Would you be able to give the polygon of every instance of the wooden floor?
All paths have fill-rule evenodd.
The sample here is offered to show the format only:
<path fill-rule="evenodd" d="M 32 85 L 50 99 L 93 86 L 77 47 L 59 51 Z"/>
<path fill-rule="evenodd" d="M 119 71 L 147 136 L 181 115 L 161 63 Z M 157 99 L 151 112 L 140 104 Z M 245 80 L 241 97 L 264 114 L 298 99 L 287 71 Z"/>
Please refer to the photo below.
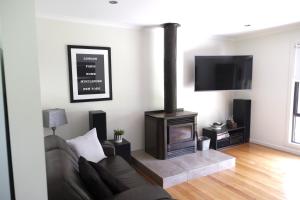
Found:
<path fill-rule="evenodd" d="M 204 177 L 192 180 L 188 182 L 166 189 L 175 199 L 182 200 L 205 200 L 218 199 L 222 200 L 233 199 L 243 200 L 244 199 L 263 199 L 274 200 L 279 199 L 300 200 L 300 157 L 254 144 L 245 144 L 224 150 L 223 152 L 236 157 L 236 167 L 232 169 L 217 173 Z"/>

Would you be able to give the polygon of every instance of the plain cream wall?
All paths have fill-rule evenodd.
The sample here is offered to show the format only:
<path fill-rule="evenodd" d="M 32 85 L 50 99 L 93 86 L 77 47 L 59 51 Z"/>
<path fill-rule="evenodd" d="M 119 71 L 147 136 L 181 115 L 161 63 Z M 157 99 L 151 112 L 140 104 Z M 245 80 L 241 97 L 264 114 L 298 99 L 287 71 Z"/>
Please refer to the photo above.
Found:
<path fill-rule="evenodd" d="M 41 92 L 42 105 L 43 109 L 54 108 L 66 108 L 69 124 L 57 129 L 57 134 L 65 138 L 71 138 L 85 133 L 88 129 L 88 110 L 103 110 L 107 112 L 108 137 L 113 138 L 113 129 L 120 128 L 125 129 L 125 136 L 132 144 L 132 149 L 144 149 L 144 112 L 150 110 L 163 109 L 163 28 L 128 29 L 91 25 L 40 18 L 37 21 Z M 218 120 L 224 120 L 231 114 L 232 91 L 216 92 L 194 92 L 194 55 L 232 54 L 233 46 L 231 42 L 199 35 L 195 35 L 193 40 L 186 41 L 187 30 L 179 27 L 178 32 L 178 106 L 199 113 L 198 122 L 199 128 Z M 81 103 L 69 103 L 69 86 L 66 44 L 94 46 L 107 46 L 112 48 L 112 75 L 113 101 L 104 101 Z M 50 134 L 51 130 L 45 129 L 45 133 Z"/>
<path fill-rule="evenodd" d="M 220 91 L 198 92 L 194 92 L 194 81 L 195 55 L 233 55 L 235 51 L 235 44 L 230 40 L 225 39 L 221 37 L 216 37 L 208 35 L 204 35 L 201 33 L 182 27 L 178 27 L 177 32 L 178 35 L 177 40 L 177 107 L 180 108 L 191 111 L 198 112 L 197 123 L 198 130 L 201 135 L 202 131 L 202 128 L 209 126 L 212 122 L 219 121 L 223 122 L 232 115 L 232 103 L 234 91 Z M 159 27 L 160 28 L 151 28 L 144 30 L 145 40 L 150 46 L 149 51 L 143 56 L 148 58 L 143 61 L 149 65 L 149 68 L 155 68 L 154 75 L 149 80 L 155 78 L 155 82 L 160 89 L 156 93 L 152 93 L 152 95 L 160 95 L 160 105 L 163 106 L 163 62 L 164 56 L 163 54 L 164 46 L 163 36 L 164 38 L 163 28 Z"/>
<path fill-rule="evenodd" d="M 197 116 L 199 134 L 202 134 L 202 128 L 208 126 L 216 121 L 225 122 L 232 114 L 232 107 L 234 91 L 230 90 L 226 91 L 201 91 L 196 92 L 194 91 L 195 75 L 194 68 L 195 70 L 195 56 L 200 55 L 233 55 L 235 51 L 235 47 L 231 40 L 227 40 L 221 37 L 205 35 L 186 28 L 181 26 L 178 30 L 179 55 L 178 74 L 178 107 L 182 107 L 188 110 L 198 112 L 198 118 Z"/>
<path fill-rule="evenodd" d="M 152 82 L 151 74 L 154 69 L 150 68 L 149 64 L 144 62 L 144 53 L 148 48 L 148 44 L 144 42 L 144 36 L 140 30 L 130 29 L 124 29 L 66 22 L 43 19 L 38 19 L 37 22 L 40 72 L 42 105 L 43 109 L 54 108 L 65 108 L 66 110 L 69 123 L 57 129 L 57 134 L 65 138 L 71 138 L 83 134 L 89 130 L 88 111 L 93 110 L 104 110 L 107 114 L 108 138 L 112 138 L 114 129 L 121 128 L 125 130 L 125 137 L 132 142 L 132 149 L 138 149 L 143 148 L 143 142 L 144 134 L 143 129 L 144 125 L 143 118 L 144 111 L 148 109 L 159 109 L 161 105 L 160 96 L 158 95 L 151 95 L 150 91 L 155 94 L 158 88 Z M 77 45 L 98 46 L 111 47 L 112 65 L 112 75 L 113 101 L 101 101 L 81 103 L 70 103 L 69 81 L 67 55 L 67 44 Z M 49 129 L 45 129 L 46 133 L 51 133 Z"/>
<path fill-rule="evenodd" d="M 290 120 L 291 114 L 292 89 L 293 91 L 292 79 L 295 44 L 300 41 L 300 26 L 297 29 L 278 31 L 274 33 L 269 32 L 265 34 L 259 33 L 241 37 L 235 42 L 236 46 L 236 51 L 240 54 L 252 54 L 254 57 L 252 90 L 248 92 L 234 94 L 237 97 L 250 97 L 252 101 L 251 130 L 251 141 L 257 143 L 269 146 L 275 148 L 300 154 L 300 150 L 293 149 L 293 145 L 289 145 L 290 137 L 289 133 L 291 122 Z"/>
<path fill-rule="evenodd" d="M 13 175 L 16 199 L 21 200 L 46 200 L 47 196 L 45 162 L 45 156 L 43 135 L 39 80 L 39 70 L 37 60 L 36 31 L 35 20 L 35 0 L 24 1 L 8 0 L 4 0 L 0 2 L 0 10 L 2 48 L 3 48 L 8 107 L 9 123 L 12 157 Z"/>
<path fill-rule="evenodd" d="M 2 75 L 2 60 L 3 62 L 2 53 L 2 42 L 1 37 L 2 39 L 1 28 L 1 19 L 0 21 L 0 161 L 1 159 L 0 166 L 0 178 L 1 176 L 0 183 L 0 199 L 4 199 L 3 200 L 11 198 L 10 189 L 9 171 L 8 156 L 7 143 L 7 139 L 6 135 L 8 127 L 6 127 L 5 120 L 8 120 L 5 118 L 4 97 L 3 92 L 3 87 L 2 80 L 3 82 Z"/>

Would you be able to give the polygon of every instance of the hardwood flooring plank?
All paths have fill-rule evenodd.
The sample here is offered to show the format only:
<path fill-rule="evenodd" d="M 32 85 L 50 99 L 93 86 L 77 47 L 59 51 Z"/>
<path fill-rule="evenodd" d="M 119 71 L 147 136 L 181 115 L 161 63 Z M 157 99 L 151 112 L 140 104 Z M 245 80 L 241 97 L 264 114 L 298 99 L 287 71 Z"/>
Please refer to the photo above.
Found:
<path fill-rule="evenodd" d="M 171 194 L 173 198 L 180 200 L 265 200 L 300 200 L 300 191 L 299 187 L 300 179 L 300 157 L 289 153 L 283 152 L 259 145 L 249 143 L 222 150 L 225 153 L 236 157 L 236 167 L 232 169 L 220 172 L 207 176 L 199 178 L 168 188 L 167 191 Z"/>
<path fill-rule="evenodd" d="M 177 186 L 179 187 L 173 187 L 167 190 L 172 196 L 174 198 L 180 200 L 211 200 L 215 199 L 209 196 L 205 193 L 200 190 L 197 189 L 191 185 L 187 183 L 183 183 Z"/>
<path fill-rule="evenodd" d="M 235 172 L 230 172 L 230 170 L 225 171 L 227 172 L 218 173 L 211 175 L 211 176 L 224 183 L 225 184 L 229 185 L 230 187 L 235 188 L 252 197 L 255 197 L 255 199 L 267 199 L 263 196 L 268 196 L 267 200 L 268 199 L 272 198 L 273 199 L 283 199 L 284 197 L 283 193 L 278 190 L 258 181 L 249 179 L 234 173 Z"/>
<path fill-rule="evenodd" d="M 241 200 L 250 199 L 252 198 L 248 198 L 246 195 L 239 193 L 235 192 L 237 191 L 232 191 L 232 188 L 229 188 L 225 185 L 217 181 L 216 181 L 209 176 L 207 176 L 202 178 L 189 181 L 189 184 L 192 185 L 198 189 L 205 193 L 209 196 L 214 199 L 239 199 Z"/>

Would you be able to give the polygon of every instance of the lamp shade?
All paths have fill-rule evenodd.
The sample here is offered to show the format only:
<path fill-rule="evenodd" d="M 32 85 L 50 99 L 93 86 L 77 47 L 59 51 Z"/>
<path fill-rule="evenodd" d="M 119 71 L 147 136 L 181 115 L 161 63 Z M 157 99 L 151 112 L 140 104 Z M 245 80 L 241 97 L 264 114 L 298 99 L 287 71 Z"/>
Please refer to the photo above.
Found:
<path fill-rule="evenodd" d="M 53 109 L 43 110 L 43 126 L 46 128 L 50 128 L 57 127 L 62 125 L 67 124 L 67 120 L 65 111 L 64 109 L 60 109 L 56 108 L 57 109 Z"/>

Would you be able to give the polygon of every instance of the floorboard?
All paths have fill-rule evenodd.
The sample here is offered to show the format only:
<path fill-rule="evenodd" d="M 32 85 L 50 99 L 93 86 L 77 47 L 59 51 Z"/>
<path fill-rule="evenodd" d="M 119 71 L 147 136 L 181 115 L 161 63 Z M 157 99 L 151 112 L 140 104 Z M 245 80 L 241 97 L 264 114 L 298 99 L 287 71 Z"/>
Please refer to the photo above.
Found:
<path fill-rule="evenodd" d="M 192 180 L 188 182 L 177 185 L 167 189 L 173 198 L 180 200 L 209 200 L 214 199 L 227 200 L 252 200 L 256 199 L 269 200 L 279 200 L 283 199 L 292 200 L 300 200 L 300 157 L 287 153 L 250 143 L 237 146 L 223 150 L 223 152 L 236 157 L 236 167 L 232 169 L 224 171 L 207 176 Z"/>

